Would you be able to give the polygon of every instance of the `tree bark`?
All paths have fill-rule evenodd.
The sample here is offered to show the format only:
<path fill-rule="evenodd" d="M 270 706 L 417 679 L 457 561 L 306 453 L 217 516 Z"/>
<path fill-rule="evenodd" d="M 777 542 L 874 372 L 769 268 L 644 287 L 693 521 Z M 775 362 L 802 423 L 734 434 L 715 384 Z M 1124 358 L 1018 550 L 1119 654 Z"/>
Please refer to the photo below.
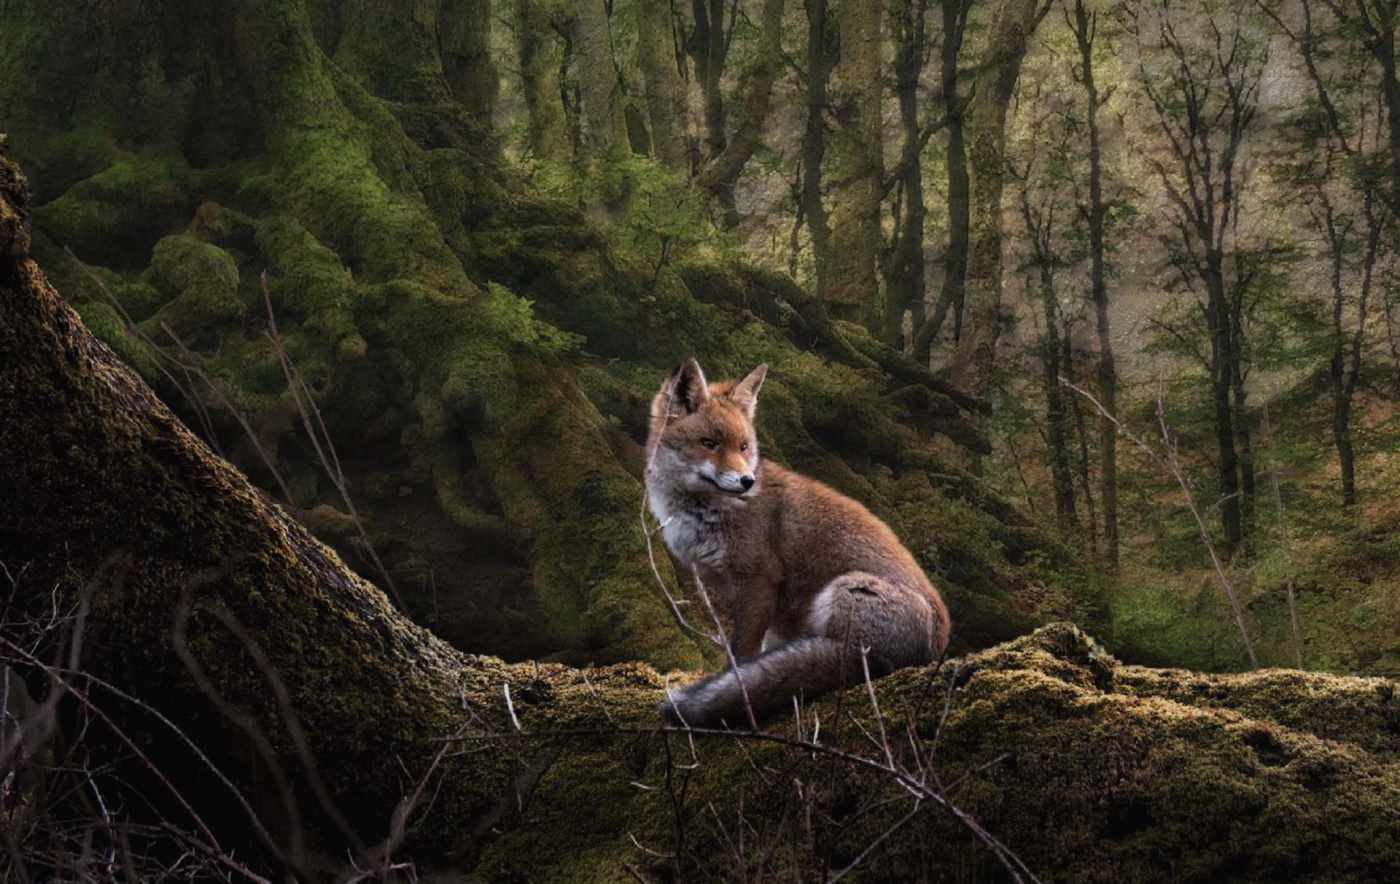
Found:
<path fill-rule="evenodd" d="M 548 0 L 514 0 L 515 25 L 523 96 L 528 116 L 528 144 L 531 152 L 536 158 L 558 162 L 568 161 L 572 153 L 561 78 L 562 54 L 554 28 L 553 10 Z"/>
<path fill-rule="evenodd" d="M 1095 557 L 1099 557 L 1102 549 L 1100 542 L 1099 524 L 1094 497 L 1094 488 L 1091 476 L 1089 438 L 1084 413 L 1084 406 L 1079 396 L 1069 396 L 1069 403 L 1074 422 L 1076 439 L 1078 444 L 1078 475 L 1085 503 L 1088 549 Z M 1062 362 L 1066 376 L 1074 377 L 1074 350 L 1070 337 L 1065 337 Z"/>
<path fill-rule="evenodd" d="M 949 239 L 944 261 L 944 278 L 939 298 L 933 311 L 917 329 L 912 346 L 914 359 L 927 366 L 931 356 L 933 342 L 939 338 L 950 309 L 954 316 L 954 343 L 960 338 L 965 294 L 970 224 L 971 184 L 968 171 L 965 128 L 966 124 L 967 98 L 960 93 L 960 80 L 958 67 L 967 20 L 972 5 L 971 0 L 946 0 L 942 4 L 942 31 L 940 84 L 945 122 L 948 133 L 945 154 Z"/>
<path fill-rule="evenodd" d="M 1205 279 L 1209 300 L 1207 307 L 1211 337 L 1211 382 L 1218 455 L 1217 473 L 1219 484 L 1221 522 L 1228 552 L 1237 548 L 1244 536 L 1240 490 L 1239 460 L 1236 445 L 1236 425 L 1231 397 L 1234 386 L 1234 354 L 1233 325 L 1223 279 L 1222 258 L 1218 250 L 1211 248 L 1207 254 Z"/>
<path fill-rule="evenodd" d="M 837 136 L 841 142 L 831 182 L 833 208 L 831 212 L 832 246 L 830 280 L 824 293 L 836 318 L 863 321 L 874 330 L 879 293 L 879 257 L 882 239 L 879 217 L 883 195 L 882 46 L 883 0 L 844 3 L 839 7 L 840 61 L 833 70 L 832 87 L 836 95 Z"/>
<path fill-rule="evenodd" d="M 499 90 L 497 69 L 493 61 L 490 43 L 492 30 L 492 0 L 442 0 L 438 29 L 439 53 L 443 64 L 445 77 L 454 97 L 478 120 L 490 120 L 495 108 Z"/>
<path fill-rule="evenodd" d="M 1077 514 L 1068 443 L 1068 416 L 1060 383 L 1061 375 L 1060 353 L 1061 347 L 1058 308 L 1054 292 L 1054 285 L 1043 265 L 1041 271 L 1042 300 L 1046 327 L 1042 349 L 1043 382 L 1047 408 L 1047 433 L 1058 526 L 1062 534 L 1068 537 L 1078 536 L 1082 531 Z"/>
<path fill-rule="evenodd" d="M 1342 14 L 1341 19 L 1347 24 L 1359 23 L 1371 50 L 1381 68 L 1381 90 L 1387 113 L 1391 175 L 1390 202 L 1392 215 L 1400 218 L 1400 79 L 1397 75 L 1396 30 L 1400 23 L 1400 3 L 1395 0 L 1380 0 L 1374 4 L 1356 3 L 1355 22 L 1350 15 Z M 1328 3 L 1335 13 L 1346 6 Z"/>
<path fill-rule="evenodd" d="M 690 153 L 688 133 L 688 117 L 685 87 L 678 72 L 670 2 L 666 0 L 640 0 L 638 8 L 638 55 L 645 93 L 653 147 L 656 157 L 666 167 L 683 175 L 690 172 Z"/>
<path fill-rule="evenodd" d="M 604 0 L 575 0 L 575 9 L 573 47 L 577 57 L 584 126 L 583 141 L 588 158 L 601 158 L 627 149 L 629 144 L 617 71 L 613 60 L 608 7 Z"/>
<path fill-rule="evenodd" d="M 728 144 L 724 95 L 722 79 L 729 48 L 725 24 L 726 18 L 724 0 L 691 0 L 693 28 L 687 39 L 686 48 L 695 65 L 696 76 L 701 90 L 705 136 L 705 148 L 702 161 L 708 163 L 722 155 Z M 717 195 L 724 219 L 738 217 L 732 189 L 721 189 Z"/>
<path fill-rule="evenodd" d="M 999 9 L 983 58 L 967 125 L 971 134 L 968 156 L 973 184 L 962 333 L 950 367 L 952 378 L 969 389 L 984 392 L 995 363 L 995 352 L 1002 320 L 1002 222 L 1005 175 L 1005 121 L 1031 36 L 1049 7 L 1040 0 L 1006 0 Z"/>
<path fill-rule="evenodd" d="M 1032 246 L 1032 260 L 1036 268 L 1044 327 L 1038 349 L 1042 368 L 1042 382 L 1046 405 L 1046 437 L 1056 509 L 1057 525 L 1062 535 L 1072 537 L 1082 533 L 1076 509 L 1068 439 L 1068 416 L 1061 387 L 1061 358 L 1068 336 L 1068 330 L 1062 332 L 1055 277 L 1056 256 L 1053 250 L 1053 214 L 1037 212 L 1024 188 L 1021 194 L 1022 214 Z"/>
<path fill-rule="evenodd" d="M 1256 484 L 1257 472 L 1244 364 L 1245 356 L 1243 349 L 1245 330 L 1241 321 L 1236 317 L 1231 337 L 1235 348 L 1231 361 L 1231 388 L 1233 417 L 1235 422 L 1234 433 L 1239 455 L 1241 522 L 1242 534 L 1246 537 L 1252 536 L 1256 525 L 1257 489 Z"/>

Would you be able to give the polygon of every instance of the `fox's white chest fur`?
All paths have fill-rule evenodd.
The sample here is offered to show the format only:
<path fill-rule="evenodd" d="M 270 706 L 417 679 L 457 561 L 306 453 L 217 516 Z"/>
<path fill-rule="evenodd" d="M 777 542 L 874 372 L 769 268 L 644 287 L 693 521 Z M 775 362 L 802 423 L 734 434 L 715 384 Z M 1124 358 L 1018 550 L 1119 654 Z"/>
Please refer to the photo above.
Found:
<path fill-rule="evenodd" d="M 719 508 L 706 506 L 690 495 L 680 494 L 653 485 L 647 489 L 650 509 L 660 524 L 663 538 L 667 547 L 680 561 L 689 566 L 717 567 L 724 562 L 728 550 Z"/>

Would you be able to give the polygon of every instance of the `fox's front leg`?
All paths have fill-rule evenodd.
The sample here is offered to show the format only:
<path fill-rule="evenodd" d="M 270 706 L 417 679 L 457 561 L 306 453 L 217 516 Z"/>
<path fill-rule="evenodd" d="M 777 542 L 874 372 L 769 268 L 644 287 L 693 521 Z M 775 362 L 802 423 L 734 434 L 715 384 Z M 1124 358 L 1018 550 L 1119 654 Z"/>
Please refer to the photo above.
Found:
<path fill-rule="evenodd" d="M 764 577 L 749 577 L 736 582 L 733 608 L 734 633 L 730 638 L 730 646 L 736 660 L 743 662 L 759 655 L 762 650 L 763 639 L 771 623 L 776 604 L 776 593 L 771 582 Z"/>

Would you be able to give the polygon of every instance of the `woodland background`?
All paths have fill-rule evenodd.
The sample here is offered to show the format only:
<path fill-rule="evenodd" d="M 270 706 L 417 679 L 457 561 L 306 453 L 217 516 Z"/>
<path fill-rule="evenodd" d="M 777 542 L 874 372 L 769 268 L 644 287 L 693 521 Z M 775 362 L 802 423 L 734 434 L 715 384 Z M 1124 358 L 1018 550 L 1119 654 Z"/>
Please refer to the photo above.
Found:
<path fill-rule="evenodd" d="M 904 811 L 893 801 L 938 745 L 977 818 L 1048 878 L 1113 880 L 1163 874 L 1366 877 L 1394 867 L 1393 683 L 1281 671 L 1218 677 L 1128 664 L 1228 673 L 1271 666 L 1375 677 L 1400 671 L 1400 552 L 1394 531 L 1400 359 L 1395 218 L 1400 208 L 1400 100 L 1392 0 L 1146 0 L 543 2 L 536 0 L 266 0 L 202 6 L 156 0 L 0 0 L 0 128 L 8 138 L 1 223 L 6 322 L 0 362 L 0 556 L 10 593 L 4 655 L 39 709 L 70 709 L 63 734 L 97 713 L 79 670 L 163 712 L 188 740 L 135 715 L 126 727 L 181 757 L 196 743 L 266 805 L 196 803 L 254 862 L 313 878 L 351 855 L 353 868 L 393 878 L 395 854 L 481 876 L 721 876 L 828 877 L 881 838 L 885 870 L 955 880 L 1018 874 L 1015 863 L 948 814 L 927 824 L 962 846 L 938 860 L 924 835 L 883 840 Z M 694 354 L 714 379 L 770 363 L 759 425 L 764 453 L 861 499 L 898 532 L 949 600 L 959 665 L 893 678 L 880 692 L 908 721 L 913 755 L 882 771 L 822 769 L 795 798 L 754 800 L 731 821 L 766 847 L 705 859 L 729 838 L 722 807 L 753 756 L 722 746 L 688 799 L 673 758 L 637 737 L 666 672 L 720 666 L 720 653 L 678 623 L 665 596 L 688 591 L 665 556 L 649 561 L 640 483 L 648 401 L 670 368 Z M 91 843 L 115 825 L 84 804 L 69 829 L 13 826 L 9 854 L 94 870 Z M 215 870 L 243 875 L 211 834 L 158 806 Z M 490 754 L 519 723 L 551 744 Z M 603 811 L 564 843 L 549 838 L 583 806 Z M 1083 817 L 1084 826 L 1047 834 L 1040 809 Z M 941 784 L 913 795 L 913 812 L 951 800 Z M 57 764 L 38 744 L 54 784 L 92 767 Z M 139 744 L 107 736 L 119 772 Z M 437 784 L 431 816 L 414 784 Z M 473 748 L 437 755 L 448 733 Z M 6 763 L 28 743 L 8 731 Z M 656 796 L 628 788 L 665 775 Z"/>

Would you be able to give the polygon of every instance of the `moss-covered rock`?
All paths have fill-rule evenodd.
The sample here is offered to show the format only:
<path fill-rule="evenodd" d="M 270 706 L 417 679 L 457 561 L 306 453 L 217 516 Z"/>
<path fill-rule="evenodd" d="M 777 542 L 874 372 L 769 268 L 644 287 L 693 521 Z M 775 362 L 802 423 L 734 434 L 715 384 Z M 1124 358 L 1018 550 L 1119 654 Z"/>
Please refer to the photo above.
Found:
<path fill-rule="evenodd" d="M 163 238 L 155 245 L 149 272 L 151 282 L 168 300 L 145 324 L 149 335 L 157 338 L 164 326 L 183 338 L 218 330 L 237 322 L 247 308 L 239 294 L 240 278 L 237 263 L 230 254 L 216 246 L 187 235 L 176 235 Z"/>

